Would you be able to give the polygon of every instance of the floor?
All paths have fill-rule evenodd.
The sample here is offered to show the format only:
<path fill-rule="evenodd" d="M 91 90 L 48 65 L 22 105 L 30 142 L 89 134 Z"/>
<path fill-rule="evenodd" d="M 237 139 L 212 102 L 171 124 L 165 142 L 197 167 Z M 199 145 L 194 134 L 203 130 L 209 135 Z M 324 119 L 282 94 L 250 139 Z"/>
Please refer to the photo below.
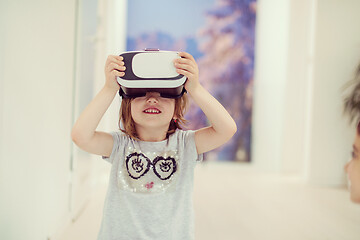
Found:
<path fill-rule="evenodd" d="M 216 163 L 203 163 L 197 166 L 195 174 L 194 204 L 196 217 L 195 221 L 196 229 L 195 235 L 197 240 L 237 240 L 241 239 L 252 240 L 283 240 L 360 240 L 360 206 L 350 202 L 348 191 L 344 188 L 329 188 L 309 186 L 303 183 L 299 178 L 291 176 L 281 176 L 273 174 L 265 174 L 254 171 L 251 166 L 244 164 Z M 105 175 L 95 194 L 77 220 L 68 227 L 59 240 L 95 240 L 100 226 L 103 203 L 105 197 L 107 176 Z"/>

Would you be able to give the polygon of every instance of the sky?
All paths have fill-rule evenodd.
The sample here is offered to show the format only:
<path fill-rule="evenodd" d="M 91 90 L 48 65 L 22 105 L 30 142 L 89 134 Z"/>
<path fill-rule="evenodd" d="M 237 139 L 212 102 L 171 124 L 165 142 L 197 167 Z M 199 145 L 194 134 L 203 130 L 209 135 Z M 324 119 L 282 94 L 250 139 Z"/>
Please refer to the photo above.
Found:
<path fill-rule="evenodd" d="M 128 37 L 134 37 L 144 32 L 163 31 L 169 33 L 175 38 L 192 35 L 201 27 L 205 26 L 206 20 L 204 13 L 207 10 L 211 9 L 215 4 L 215 0 L 184 0 L 180 1 L 164 0 L 130 0 L 128 3 L 128 10 L 127 33 Z"/>

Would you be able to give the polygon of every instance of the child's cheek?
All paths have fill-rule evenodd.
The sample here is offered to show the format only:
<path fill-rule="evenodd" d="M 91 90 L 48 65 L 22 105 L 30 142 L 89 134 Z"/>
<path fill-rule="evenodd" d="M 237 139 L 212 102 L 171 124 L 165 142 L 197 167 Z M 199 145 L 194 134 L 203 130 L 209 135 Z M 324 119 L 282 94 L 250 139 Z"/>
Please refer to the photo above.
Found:
<path fill-rule="evenodd" d="M 351 175 L 351 179 L 352 181 L 356 181 L 356 182 L 360 187 L 360 162 L 358 159 L 355 163 L 355 161 L 351 163 L 351 165 L 349 171 Z"/>

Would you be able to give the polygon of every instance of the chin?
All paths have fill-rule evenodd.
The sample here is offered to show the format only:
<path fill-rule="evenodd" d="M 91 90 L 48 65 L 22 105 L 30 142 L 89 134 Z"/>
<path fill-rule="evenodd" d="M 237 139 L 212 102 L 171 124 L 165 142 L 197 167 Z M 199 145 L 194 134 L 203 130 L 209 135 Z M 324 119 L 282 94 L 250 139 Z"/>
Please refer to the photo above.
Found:
<path fill-rule="evenodd" d="M 159 127 L 163 127 L 168 125 L 168 123 L 166 122 L 161 122 L 158 120 L 150 120 L 148 121 L 144 123 L 143 122 L 143 126 Z"/>

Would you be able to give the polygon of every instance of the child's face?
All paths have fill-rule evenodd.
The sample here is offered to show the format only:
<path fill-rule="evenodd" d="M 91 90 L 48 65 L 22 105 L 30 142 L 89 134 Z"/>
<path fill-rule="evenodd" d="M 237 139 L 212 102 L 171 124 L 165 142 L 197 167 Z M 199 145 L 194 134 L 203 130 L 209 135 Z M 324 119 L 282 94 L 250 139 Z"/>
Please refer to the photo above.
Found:
<path fill-rule="evenodd" d="M 142 97 L 138 97 L 132 100 L 131 105 L 131 114 L 136 126 L 136 128 L 141 127 L 162 128 L 163 126 L 166 132 L 168 128 L 170 123 L 170 122 L 174 116 L 175 104 L 175 99 L 165 98 L 160 97 L 160 94 L 156 92 L 147 92 L 146 96 Z"/>
<path fill-rule="evenodd" d="M 351 161 L 346 164 L 345 167 L 345 171 L 347 172 L 350 183 L 351 200 L 354 202 L 360 203 L 360 137 L 358 133 L 357 133 L 354 141 L 353 148 L 352 157 Z"/>

